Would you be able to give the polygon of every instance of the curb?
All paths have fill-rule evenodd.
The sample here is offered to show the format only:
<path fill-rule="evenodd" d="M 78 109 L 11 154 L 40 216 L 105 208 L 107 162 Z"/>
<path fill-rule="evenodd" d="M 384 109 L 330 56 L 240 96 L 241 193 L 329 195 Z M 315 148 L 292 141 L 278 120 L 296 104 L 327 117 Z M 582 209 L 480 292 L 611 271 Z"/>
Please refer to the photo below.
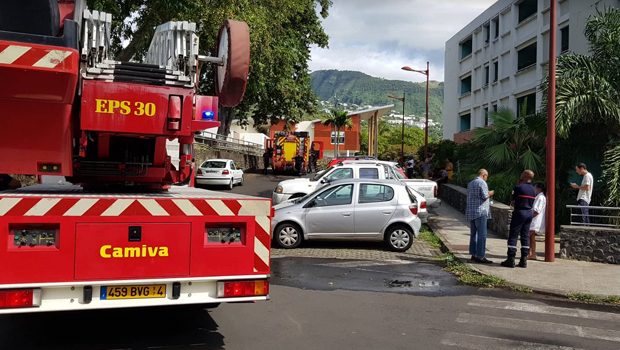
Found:
<path fill-rule="evenodd" d="M 469 263 L 467 258 L 460 256 L 463 254 L 458 254 L 453 251 L 455 251 L 447 238 L 444 234 L 440 232 L 441 228 L 437 227 L 433 219 L 434 218 L 429 218 L 427 224 L 433 233 L 440 239 L 441 245 L 441 251 L 444 253 L 448 252 L 452 252 L 457 259 L 462 263 L 468 266 L 478 273 L 485 276 L 489 276 L 490 274 L 484 272 L 479 269 L 473 264 Z M 506 287 L 523 287 L 531 289 L 533 293 L 546 296 L 557 297 L 564 299 L 568 299 L 567 295 L 563 293 L 559 293 L 555 291 L 538 288 L 534 288 L 530 286 L 514 283 L 507 281 Z M 608 296 L 602 295 L 593 295 L 600 298 L 604 298 Z"/>

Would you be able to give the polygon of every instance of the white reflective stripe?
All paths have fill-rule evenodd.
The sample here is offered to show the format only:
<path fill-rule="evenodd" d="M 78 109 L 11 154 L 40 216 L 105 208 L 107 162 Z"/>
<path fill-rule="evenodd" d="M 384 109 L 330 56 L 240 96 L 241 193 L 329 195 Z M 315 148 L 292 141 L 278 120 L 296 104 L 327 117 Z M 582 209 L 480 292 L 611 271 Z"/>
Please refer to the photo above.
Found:
<path fill-rule="evenodd" d="M 30 47 L 21 46 L 15 45 L 11 45 L 1 52 L 0 53 L 0 64 L 11 64 L 32 48 Z"/>
<path fill-rule="evenodd" d="M 255 246 L 254 251 L 257 256 L 265 263 L 265 265 L 269 266 L 269 251 L 258 238 L 255 237 L 255 241 L 254 242 Z"/>
<path fill-rule="evenodd" d="M 139 199 L 138 201 L 151 215 L 156 216 L 169 216 L 169 213 L 160 205 L 153 199 Z"/>
<path fill-rule="evenodd" d="M 510 246 L 509 244 L 508 248 L 512 248 L 517 249 L 517 246 Z"/>
<path fill-rule="evenodd" d="M 71 55 L 71 51 L 57 50 L 51 50 L 51 51 L 34 64 L 32 65 L 35 67 L 50 68 L 54 68 L 62 62 L 69 56 Z"/>
<path fill-rule="evenodd" d="M 4 215 L 8 212 L 23 199 L 19 198 L 2 198 L 4 199 L 0 199 L 0 216 Z"/>
<path fill-rule="evenodd" d="M 189 200 L 185 199 L 176 199 L 172 201 L 177 205 L 179 209 L 183 211 L 185 215 L 190 216 L 201 216 L 203 215 Z"/>
<path fill-rule="evenodd" d="M 538 332 L 565 335 L 591 339 L 605 340 L 609 341 L 620 342 L 620 331 L 572 325 L 538 321 L 521 319 L 508 318 L 462 313 L 457 317 L 457 322 L 516 330 L 526 332 Z"/>
<path fill-rule="evenodd" d="M 520 248 L 524 249 L 528 249 L 531 247 L 529 246 L 523 246 Z"/>
<path fill-rule="evenodd" d="M 255 268 L 253 268 L 253 271 L 256 273 L 259 271 Z"/>
<path fill-rule="evenodd" d="M 271 236 L 270 221 L 269 217 L 267 216 L 256 216 L 255 219 L 256 223 L 270 236 Z"/>
<path fill-rule="evenodd" d="M 242 204 L 238 215 L 243 216 L 269 216 L 271 208 L 270 202 L 259 200 L 238 200 L 239 204 Z"/>
<path fill-rule="evenodd" d="M 99 201 L 99 199 L 89 198 L 85 198 L 81 199 L 77 202 L 68 210 L 62 215 L 64 216 L 81 216 L 85 214 L 91 207 Z"/>
<path fill-rule="evenodd" d="M 43 216 L 61 200 L 60 198 L 43 198 L 28 211 L 23 216 Z"/>
<path fill-rule="evenodd" d="M 101 214 L 101 216 L 118 216 L 128 208 L 135 200 L 136 199 L 120 199 L 115 201 L 112 205 Z"/>
<path fill-rule="evenodd" d="M 583 310 L 572 308 L 555 307 L 543 305 L 536 305 L 527 303 L 499 300 L 488 298 L 476 298 L 471 300 L 467 305 L 482 307 L 507 310 L 529 312 L 579 318 L 599 320 L 605 321 L 620 322 L 620 314 L 595 311 Z"/>
<path fill-rule="evenodd" d="M 207 204 L 209 204 L 216 212 L 219 216 L 234 216 L 233 212 L 220 200 L 206 200 Z"/>
<path fill-rule="evenodd" d="M 449 332 L 441 342 L 444 345 L 458 347 L 463 349 L 482 350 L 488 349 L 491 350 L 571 350 L 584 350 L 577 348 L 548 344 L 536 343 L 505 339 L 472 335 Z"/>

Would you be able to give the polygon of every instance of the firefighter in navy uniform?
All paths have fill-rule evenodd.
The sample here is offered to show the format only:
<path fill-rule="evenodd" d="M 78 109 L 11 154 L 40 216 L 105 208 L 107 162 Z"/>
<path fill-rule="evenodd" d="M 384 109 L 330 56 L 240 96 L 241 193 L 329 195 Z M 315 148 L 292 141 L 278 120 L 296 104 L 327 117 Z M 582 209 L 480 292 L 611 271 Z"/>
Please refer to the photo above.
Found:
<path fill-rule="evenodd" d="M 514 210 L 512 216 L 508 241 L 508 255 L 507 260 L 501 263 L 502 266 L 514 268 L 517 250 L 517 241 L 520 236 L 521 246 L 521 258 L 518 265 L 523 268 L 527 268 L 527 258 L 530 252 L 529 241 L 529 232 L 530 226 L 533 216 L 532 209 L 535 198 L 537 194 L 532 182 L 534 175 L 533 171 L 527 170 L 522 173 L 519 183 L 514 189 L 512 196 L 514 203 Z"/>

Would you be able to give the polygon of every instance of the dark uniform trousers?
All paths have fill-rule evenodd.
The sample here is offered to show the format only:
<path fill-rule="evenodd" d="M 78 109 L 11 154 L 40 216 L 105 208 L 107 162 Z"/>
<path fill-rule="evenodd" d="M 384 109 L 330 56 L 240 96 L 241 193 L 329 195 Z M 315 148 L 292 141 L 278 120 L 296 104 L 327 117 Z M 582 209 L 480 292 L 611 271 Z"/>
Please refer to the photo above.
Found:
<path fill-rule="evenodd" d="M 529 255 L 530 251 L 530 237 L 529 233 L 531 222 L 533 218 L 533 214 L 531 209 L 527 210 L 514 210 L 512 214 L 512 219 L 510 224 L 510 228 L 508 242 L 508 256 L 516 256 L 517 250 L 517 242 L 520 237 L 522 255 Z"/>

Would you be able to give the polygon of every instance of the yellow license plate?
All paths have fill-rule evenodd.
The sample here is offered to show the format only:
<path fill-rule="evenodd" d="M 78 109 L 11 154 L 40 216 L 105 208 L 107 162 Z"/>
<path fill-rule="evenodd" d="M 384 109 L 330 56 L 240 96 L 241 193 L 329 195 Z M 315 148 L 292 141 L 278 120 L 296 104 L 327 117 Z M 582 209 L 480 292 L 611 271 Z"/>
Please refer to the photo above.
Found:
<path fill-rule="evenodd" d="M 165 283 L 160 285 L 144 285 L 122 286 L 109 286 L 111 287 L 101 286 L 100 299 L 104 300 L 119 299 L 131 299 L 154 298 L 166 298 L 166 287 Z"/>

